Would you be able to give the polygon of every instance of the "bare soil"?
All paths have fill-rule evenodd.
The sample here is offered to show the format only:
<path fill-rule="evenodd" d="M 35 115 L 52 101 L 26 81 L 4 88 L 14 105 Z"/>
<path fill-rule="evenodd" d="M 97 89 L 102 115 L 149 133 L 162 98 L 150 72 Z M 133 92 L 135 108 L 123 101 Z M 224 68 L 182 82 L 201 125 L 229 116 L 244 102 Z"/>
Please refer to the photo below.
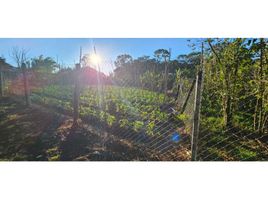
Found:
<path fill-rule="evenodd" d="M 172 152 L 169 157 L 153 152 L 148 151 L 141 146 L 138 146 L 127 140 L 108 133 L 103 130 L 93 128 L 88 124 L 80 123 L 77 127 L 73 127 L 72 119 L 68 116 L 57 113 L 43 107 L 35 105 L 28 109 L 24 104 L 7 97 L 0 98 L 0 160 L 29 161 L 113 161 L 119 161 L 140 160 L 144 161 L 173 160 L 179 157 L 183 160 L 188 160 L 187 153 L 180 150 Z"/>

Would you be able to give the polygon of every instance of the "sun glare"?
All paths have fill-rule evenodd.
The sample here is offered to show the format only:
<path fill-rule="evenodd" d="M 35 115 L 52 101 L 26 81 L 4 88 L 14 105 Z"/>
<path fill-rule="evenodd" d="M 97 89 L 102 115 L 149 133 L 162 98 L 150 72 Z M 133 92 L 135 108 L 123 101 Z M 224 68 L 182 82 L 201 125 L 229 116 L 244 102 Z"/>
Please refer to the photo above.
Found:
<path fill-rule="evenodd" d="M 96 54 L 92 54 L 90 57 L 90 62 L 95 65 L 96 65 L 100 64 L 101 60 L 101 57 L 100 56 Z"/>

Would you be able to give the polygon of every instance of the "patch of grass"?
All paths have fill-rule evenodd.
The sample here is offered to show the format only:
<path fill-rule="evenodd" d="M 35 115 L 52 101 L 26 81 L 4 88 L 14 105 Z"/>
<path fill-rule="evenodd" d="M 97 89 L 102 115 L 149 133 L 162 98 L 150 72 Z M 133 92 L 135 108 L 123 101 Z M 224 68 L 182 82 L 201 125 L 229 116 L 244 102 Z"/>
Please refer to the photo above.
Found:
<path fill-rule="evenodd" d="M 210 152 L 207 154 L 211 154 L 210 156 L 205 159 L 206 160 L 211 160 L 218 161 L 216 160 L 226 161 L 230 161 L 235 159 L 232 156 L 228 155 L 227 151 L 223 149 L 219 149 L 214 147 L 215 148 L 208 148 L 208 152 Z"/>
<path fill-rule="evenodd" d="M 223 135 L 215 135 L 211 137 L 210 142 L 213 143 L 219 143 L 223 141 L 226 141 L 226 138 L 229 136 Z"/>
<path fill-rule="evenodd" d="M 206 128 L 206 129 L 211 131 L 214 132 L 219 132 L 219 130 L 223 130 L 224 124 L 224 120 L 222 118 L 216 117 L 203 117 L 203 119 L 201 121 L 201 126 Z"/>
<path fill-rule="evenodd" d="M 60 159 L 60 155 L 59 154 L 52 157 L 49 158 L 49 161 L 59 161 Z"/>
<path fill-rule="evenodd" d="M 27 155 L 20 154 L 16 154 L 13 159 L 13 161 L 24 161 L 28 160 L 28 159 Z"/>
<path fill-rule="evenodd" d="M 8 120 L 4 119 L 6 120 L 1 120 L 0 122 L 0 126 L 4 125 Z"/>
<path fill-rule="evenodd" d="M 14 126 L 16 125 L 12 124 L 6 127 L 8 129 L 12 129 L 16 127 Z"/>
<path fill-rule="evenodd" d="M 58 147 L 58 146 L 51 148 L 46 151 L 47 155 L 49 161 L 56 161 L 60 160 L 60 153 Z"/>
<path fill-rule="evenodd" d="M 239 158 L 239 160 L 255 160 L 255 159 L 257 155 L 257 153 L 255 152 L 242 147 L 237 147 L 236 149 L 236 153 L 239 155 L 237 155 Z"/>
<path fill-rule="evenodd" d="M 7 116 L 8 120 L 14 120 L 18 119 L 19 115 L 17 114 L 12 114 Z"/>
<path fill-rule="evenodd" d="M 10 161 L 8 159 L 2 158 L 1 157 L 0 162 L 3 161 Z"/>
<path fill-rule="evenodd" d="M 245 141 L 241 141 L 241 144 L 253 150 L 257 150 L 259 148 L 259 144 L 254 140 L 249 140 Z"/>

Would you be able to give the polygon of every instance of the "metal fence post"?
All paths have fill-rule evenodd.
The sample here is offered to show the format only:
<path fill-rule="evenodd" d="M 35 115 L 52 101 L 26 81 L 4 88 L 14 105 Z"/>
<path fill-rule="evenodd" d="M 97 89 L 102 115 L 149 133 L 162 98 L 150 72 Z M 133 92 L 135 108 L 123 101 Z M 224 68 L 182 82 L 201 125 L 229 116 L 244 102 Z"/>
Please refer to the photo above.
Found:
<path fill-rule="evenodd" d="M 197 74 L 196 81 L 195 101 L 194 111 L 193 128 L 192 132 L 191 151 L 192 154 L 191 159 L 192 161 L 196 161 L 197 159 L 198 140 L 199 133 L 200 119 L 201 100 L 202 91 L 203 73 L 203 42 L 202 44 L 201 62 L 201 66 Z"/>
<path fill-rule="evenodd" d="M 77 126 L 78 125 L 79 113 L 79 107 L 80 91 L 80 72 L 81 66 L 80 64 L 76 64 L 75 77 L 74 76 L 75 82 L 74 94 L 73 105 L 73 126 Z"/>
<path fill-rule="evenodd" d="M 26 69 L 26 64 L 24 63 L 23 62 L 21 66 L 22 68 L 23 78 L 24 84 L 25 98 L 26 104 L 27 106 L 31 106 L 30 93 L 29 88 L 28 77 Z"/>

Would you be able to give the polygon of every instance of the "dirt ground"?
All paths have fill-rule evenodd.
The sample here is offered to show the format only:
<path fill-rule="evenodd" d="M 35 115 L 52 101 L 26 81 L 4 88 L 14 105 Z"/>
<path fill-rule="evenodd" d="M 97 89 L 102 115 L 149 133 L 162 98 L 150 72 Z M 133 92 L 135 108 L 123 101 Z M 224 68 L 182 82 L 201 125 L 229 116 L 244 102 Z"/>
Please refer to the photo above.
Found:
<path fill-rule="evenodd" d="M 20 102 L 15 101 L 10 98 L 0 98 L 0 160 L 27 161 L 70 161 L 74 160 L 79 161 L 90 160 L 95 161 L 99 160 L 108 161 L 151 160 L 155 161 L 160 160 L 172 160 L 172 158 L 166 158 L 147 151 L 140 146 L 136 146 L 130 142 L 99 130 L 94 130 L 88 125 L 81 122 L 78 128 L 72 128 L 72 120 L 70 117 L 56 113 L 42 107 L 34 106 L 28 108 Z"/>

